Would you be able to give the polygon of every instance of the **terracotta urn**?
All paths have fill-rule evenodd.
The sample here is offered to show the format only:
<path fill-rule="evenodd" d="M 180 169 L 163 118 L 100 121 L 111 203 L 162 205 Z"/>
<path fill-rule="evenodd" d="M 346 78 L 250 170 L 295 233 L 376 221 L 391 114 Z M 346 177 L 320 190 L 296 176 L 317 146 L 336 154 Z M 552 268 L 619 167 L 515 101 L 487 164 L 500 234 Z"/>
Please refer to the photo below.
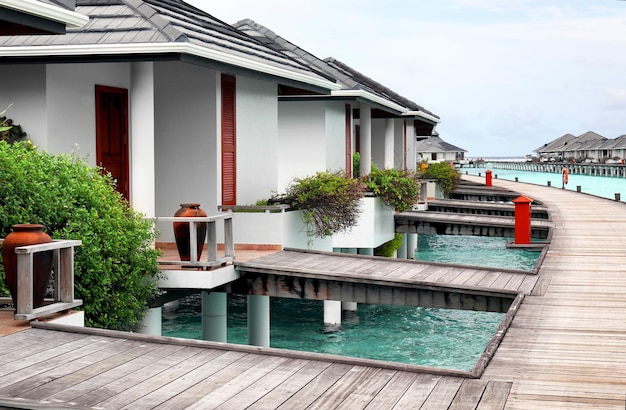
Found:
<path fill-rule="evenodd" d="M 174 222 L 173 225 L 175 239 L 178 251 L 181 261 L 190 261 L 190 224 L 183 222 Z M 201 209 L 199 203 L 188 203 L 186 204 L 180 204 L 180 209 L 174 213 L 174 217 L 206 217 L 207 213 Z M 197 252 L 198 260 L 200 260 L 205 240 L 208 223 L 204 222 L 196 223 L 197 243 Z"/>
<path fill-rule="evenodd" d="M 17 224 L 12 226 L 12 232 L 5 239 L 2 245 L 2 254 L 5 273 L 5 279 L 12 298 L 14 307 L 17 308 L 17 256 L 14 251 L 16 247 L 47 243 L 52 242 L 52 238 L 43 231 L 44 226 L 39 224 Z M 33 256 L 33 308 L 35 308 L 43 306 L 48 284 L 52 268 L 53 256 L 53 251 L 36 252 Z"/>

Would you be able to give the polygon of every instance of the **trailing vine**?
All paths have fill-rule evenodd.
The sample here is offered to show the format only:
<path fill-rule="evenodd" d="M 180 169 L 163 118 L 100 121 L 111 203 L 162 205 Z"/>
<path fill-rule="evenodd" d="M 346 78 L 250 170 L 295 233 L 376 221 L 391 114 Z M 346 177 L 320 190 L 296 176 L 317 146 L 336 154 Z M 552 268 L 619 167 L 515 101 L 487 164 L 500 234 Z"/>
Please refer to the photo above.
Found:
<path fill-rule="evenodd" d="M 288 203 L 292 208 L 301 210 L 303 222 L 307 225 L 309 235 L 321 238 L 346 231 L 356 224 L 360 212 L 359 201 L 363 196 L 363 186 L 359 180 L 347 177 L 342 171 L 333 173 L 326 171 L 317 173 L 313 176 L 294 179 L 287 189 L 285 193 L 272 197 L 268 202 L 269 204 Z"/>

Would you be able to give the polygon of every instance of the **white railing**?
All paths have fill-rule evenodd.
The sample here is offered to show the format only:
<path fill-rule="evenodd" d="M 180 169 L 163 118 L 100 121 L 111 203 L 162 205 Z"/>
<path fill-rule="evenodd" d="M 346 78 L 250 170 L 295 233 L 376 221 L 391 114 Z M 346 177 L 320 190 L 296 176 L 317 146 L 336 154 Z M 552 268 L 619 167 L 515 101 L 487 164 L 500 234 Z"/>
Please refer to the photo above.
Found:
<path fill-rule="evenodd" d="M 17 256 L 17 304 L 14 317 L 18 320 L 29 320 L 67 310 L 82 305 L 82 300 L 74 298 L 74 247 L 82 244 L 81 240 L 54 240 L 53 242 L 42 244 L 16 247 L 15 252 Z M 44 306 L 34 308 L 33 297 L 33 254 L 44 251 L 53 251 L 54 290 L 52 299 L 48 298 L 44 300 Z M 11 298 L 0 298 L 0 303 L 12 303 Z M 0 239 L 0 244 L 4 241 Z"/>
<path fill-rule="evenodd" d="M 229 262 L 233 261 L 235 257 L 234 252 L 233 227 L 232 222 L 233 214 L 231 211 L 213 216 L 201 217 L 160 217 L 152 218 L 155 223 L 160 222 L 189 223 L 190 261 L 176 261 L 159 259 L 158 263 L 161 265 L 173 265 L 187 267 L 194 267 L 205 269 L 224 265 Z M 206 237 L 204 242 L 207 246 L 207 259 L 204 261 L 199 260 L 197 249 L 197 223 L 207 223 Z M 223 221 L 224 227 L 224 257 L 218 257 L 217 227 L 218 221 Z"/>

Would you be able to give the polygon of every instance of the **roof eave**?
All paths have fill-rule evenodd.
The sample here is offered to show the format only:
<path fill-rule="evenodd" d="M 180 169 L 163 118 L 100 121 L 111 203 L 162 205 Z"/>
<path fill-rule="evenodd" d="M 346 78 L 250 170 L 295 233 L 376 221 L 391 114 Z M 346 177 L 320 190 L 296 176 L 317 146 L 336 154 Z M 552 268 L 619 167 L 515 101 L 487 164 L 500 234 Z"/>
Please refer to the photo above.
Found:
<path fill-rule="evenodd" d="M 90 19 L 85 15 L 56 6 L 51 5 L 35 0 L 0 0 L 0 7 L 2 7 L 38 17 L 50 20 L 64 24 L 69 28 L 79 28 L 85 25 Z"/>
<path fill-rule="evenodd" d="M 173 53 L 178 54 L 186 54 L 226 64 L 240 67 L 277 77 L 284 78 L 329 90 L 339 89 L 340 85 L 324 79 L 292 71 L 218 51 L 209 49 L 198 45 L 187 43 L 175 42 L 173 43 L 149 43 L 96 45 L 92 44 L 78 45 L 36 46 L 0 47 L 0 55 L 4 57 L 23 58 L 38 57 L 61 56 L 66 57 L 102 55 L 140 55 Z"/>
<path fill-rule="evenodd" d="M 414 116 L 431 122 L 437 124 L 441 122 L 441 119 L 428 113 L 426 113 L 422 111 L 408 111 L 404 113 L 403 112 L 403 116 Z"/>

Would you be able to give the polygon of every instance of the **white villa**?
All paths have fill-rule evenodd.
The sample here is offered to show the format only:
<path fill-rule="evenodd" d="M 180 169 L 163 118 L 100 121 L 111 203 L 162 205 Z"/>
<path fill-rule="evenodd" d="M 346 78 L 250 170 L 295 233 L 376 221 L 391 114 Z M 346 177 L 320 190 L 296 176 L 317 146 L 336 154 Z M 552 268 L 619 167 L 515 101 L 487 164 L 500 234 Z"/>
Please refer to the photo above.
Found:
<path fill-rule="evenodd" d="M 182 203 L 200 203 L 210 216 L 218 213 L 221 207 L 252 204 L 284 189 L 291 180 L 326 170 L 351 170 L 353 152 L 361 152 L 361 175 L 368 174 L 372 162 L 383 168 L 415 168 L 417 135 L 432 135 L 440 117 L 387 88 L 334 58 L 321 60 L 248 19 L 231 26 L 180 0 L 75 0 L 75 11 L 62 11 L 62 23 L 67 25 L 65 35 L 24 35 L 0 37 L 0 76 L 3 80 L 0 108 L 12 106 L 8 115 L 26 131 L 34 145 L 53 153 L 77 152 L 91 164 L 102 166 L 117 180 L 117 188 L 135 209 L 150 217 L 170 217 Z M 361 223 L 348 233 L 310 243 L 295 212 L 234 214 L 235 245 L 250 248 L 272 245 L 279 249 L 286 246 L 371 254 L 373 249 L 394 237 L 394 213 L 376 198 L 364 198 Z M 48 1 L 24 0 L 0 0 L 0 6 L 17 3 L 44 8 Z M 225 305 L 225 296 L 203 291 L 218 311 Z M 170 224 L 160 227 L 163 242 L 174 242 Z"/>
<path fill-rule="evenodd" d="M 577 136 L 568 133 L 534 150 L 539 156 L 540 160 L 559 160 L 567 162 L 606 163 L 622 163 L 626 156 L 626 134 L 613 139 L 609 139 L 592 131 L 589 131 Z"/>

